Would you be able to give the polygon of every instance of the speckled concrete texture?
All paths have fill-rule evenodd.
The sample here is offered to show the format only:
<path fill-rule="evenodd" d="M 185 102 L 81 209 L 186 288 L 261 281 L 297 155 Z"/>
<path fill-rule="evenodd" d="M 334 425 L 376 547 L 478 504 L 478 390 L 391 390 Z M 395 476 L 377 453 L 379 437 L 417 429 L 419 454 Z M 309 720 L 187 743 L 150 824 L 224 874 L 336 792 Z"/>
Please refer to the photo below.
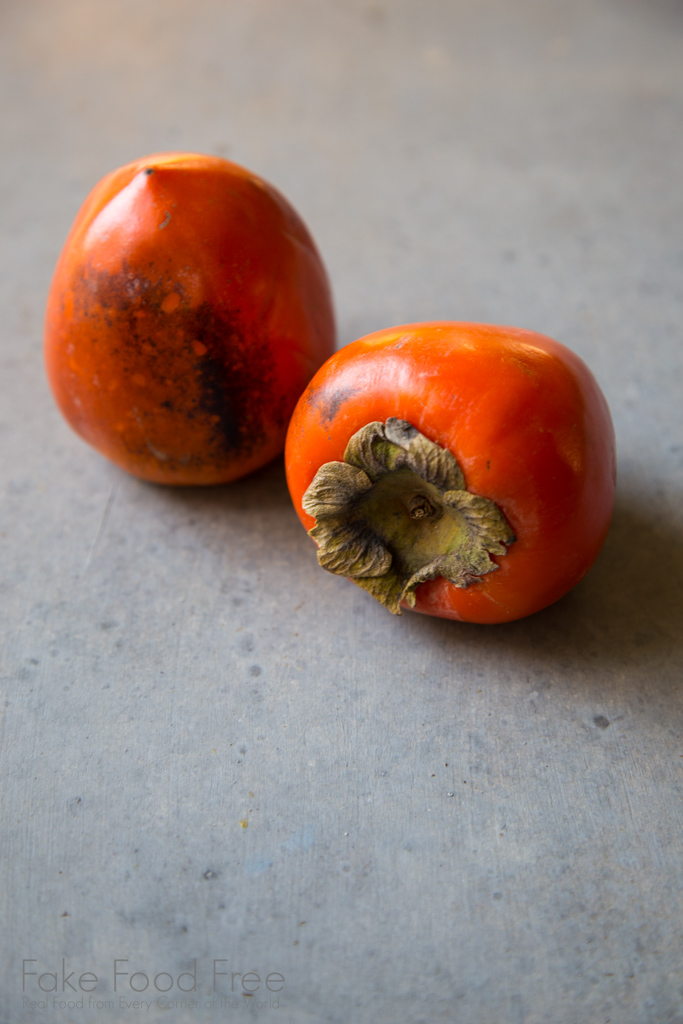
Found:
<path fill-rule="evenodd" d="M 683 1021 L 683 440 L 681 370 L 683 308 L 683 8 L 672 0 L 248 0 L 5 0 L 0 10 L 0 361 L 2 702 L 0 1008 L 1 1024 L 146 1024 L 253 1020 L 273 1024 L 678 1024 Z M 503 627 L 476 627 L 387 612 L 352 584 L 323 572 L 290 504 L 281 461 L 229 488 L 172 490 L 146 485 L 116 470 L 71 433 L 54 407 L 42 371 L 41 322 L 49 277 L 71 221 L 87 192 L 105 172 L 144 153 L 183 148 L 229 156 L 275 183 L 307 220 L 332 276 L 341 342 L 394 323 L 441 318 L 515 324 L 555 336 L 587 360 L 609 399 L 619 440 L 619 492 L 613 528 L 598 563 L 573 593 L 535 617 Z"/>

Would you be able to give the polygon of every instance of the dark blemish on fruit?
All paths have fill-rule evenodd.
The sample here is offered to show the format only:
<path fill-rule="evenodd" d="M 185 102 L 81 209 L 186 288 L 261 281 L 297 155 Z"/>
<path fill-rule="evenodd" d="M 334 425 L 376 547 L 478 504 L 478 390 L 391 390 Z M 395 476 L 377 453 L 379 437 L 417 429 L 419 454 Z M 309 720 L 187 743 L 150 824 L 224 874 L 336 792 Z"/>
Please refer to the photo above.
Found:
<path fill-rule="evenodd" d="M 145 175 L 149 175 L 148 176 L 154 173 L 154 169 L 152 168 L 146 168 L 144 171 Z"/>
<path fill-rule="evenodd" d="M 240 423 L 235 414 L 234 402 L 226 401 L 226 394 L 234 382 L 227 378 L 225 365 L 222 360 L 207 353 L 202 359 L 199 374 L 201 385 L 201 394 L 200 399 L 201 407 L 208 415 L 216 417 L 216 428 L 220 433 L 226 448 L 233 450 L 241 446 L 242 440 Z"/>
<path fill-rule="evenodd" d="M 247 456 L 264 442 L 264 422 L 286 423 L 286 413 L 273 398 L 274 374 L 269 346 L 241 324 L 237 316 L 206 301 L 193 308 L 181 302 L 170 317 L 162 309 L 171 291 L 184 298 L 182 285 L 160 273 L 157 277 L 140 275 L 124 264 L 116 275 L 87 268 L 86 275 L 91 285 L 83 294 L 77 315 L 102 319 L 115 334 L 124 375 L 132 381 L 136 375 L 145 380 L 145 391 L 157 399 L 142 411 L 144 441 L 132 430 L 121 437 L 131 454 L 149 455 L 149 442 L 159 447 L 155 440 L 155 417 L 183 417 L 204 431 L 203 441 L 195 447 L 204 454 L 190 454 L 167 453 L 166 465 L 197 465 L 222 457 Z"/>
<path fill-rule="evenodd" d="M 246 452 L 263 440 L 262 418 L 264 409 L 270 411 L 272 407 L 273 372 L 268 346 L 243 334 L 236 321 L 220 315 L 209 303 L 203 303 L 195 310 L 183 315 L 188 339 L 192 339 L 193 352 L 206 352 L 196 358 L 200 386 L 199 409 L 209 417 L 217 417 L 216 426 L 226 450 Z"/>
<path fill-rule="evenodd" d="M 310 395 L 309 402 L 314 408 L 318 409 L 323 422 L 328 423 L 334 420 L 342 405 L 353 398 L 358 393 L 358 388 L 351 386 L 343 388 L 336 388 L 324 386 Z"/>

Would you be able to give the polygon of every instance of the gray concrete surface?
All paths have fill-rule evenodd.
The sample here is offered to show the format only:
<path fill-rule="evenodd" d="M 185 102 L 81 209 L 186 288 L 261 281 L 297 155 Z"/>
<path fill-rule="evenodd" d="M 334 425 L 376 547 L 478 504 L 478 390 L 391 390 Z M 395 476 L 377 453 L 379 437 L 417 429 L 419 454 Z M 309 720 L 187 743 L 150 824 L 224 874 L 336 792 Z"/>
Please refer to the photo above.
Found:
<path fill-rule="evenodd" d="M 0 265 L 2 748 L 0 1020 L 5 1024 L 255 1021 L 288 1024 L 671 1024 L 683 1021 L 682 470 L 681 334 L 683 287 L 683 8 L 666 0 L 395 0 L 4 0 L 0 12 Z M 41 319 L 49 277 L 69 224 L 89 188 L 109 169 L 145 153 L 181 147 L 226 155 L 274 181 L 308 221 L 331 271 L 342 342 L 390 324 L 439 317 L 515 324 L 554 335 L 588 360 L 609 399 L 618 433 L 620 482 L 614 527 L 596 567 L 571 595 L 529 620 L 490 629 L 387 613 L 353 585 L 323 573 L 289 503 L 280 461 L 230 488 L 170 491 L 129 479 L 76 439 L 54 409 L 42 370 Z M 183 997 L 175 982 L 196 964 L 197 992 Z M 199 1005 L 161 1009 L 169 974 L 167 1001 L 195 998 Z M 212 992 L 212 963 L 227 973 Z"/>

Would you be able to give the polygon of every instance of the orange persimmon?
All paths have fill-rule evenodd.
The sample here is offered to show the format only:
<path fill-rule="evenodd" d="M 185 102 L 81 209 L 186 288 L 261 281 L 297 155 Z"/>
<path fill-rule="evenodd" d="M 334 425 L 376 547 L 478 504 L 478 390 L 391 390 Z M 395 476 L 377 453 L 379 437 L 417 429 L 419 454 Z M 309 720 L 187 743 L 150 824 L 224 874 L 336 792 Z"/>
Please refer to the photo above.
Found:
<path fill-rule="evenodd" d="M 405 606 L 427 614 L 477 623 L 505 622 L 526 616 L 556 601 L 580 580 L 596 559 L 610 525 L 615 491 L 615 439 L 608 406 L 592 374 L 580 358 L 558 342 L 531 331 L 472 323 L 432 322 L 401 326 L 370 334 L 335 353 L 317 373 L 299 400 L 290 424 L 285 453 L 288 482 L 295 509 L 318 546 L 318 562 L 329 571 L 349 577 L 397 614 Z"/>
<path fill-rule="evenodd" d="M 226 483 L 262 466 L 282 451 L 288 422 L 297 399 L 315 371 L 334 350 L 334 321 L 329 283 L 315 244 L 298 214 L 274 188 L 244 168 L 220 158 L 189 153 L 163 153 L 139 159 L 109 174 L 94 188 L 78 214 L 57 264 L 46 307 L 45 358 L 49 382 L 60 410 L 79 435 L 119 466 L 149 481 L 172 484 Z"/>

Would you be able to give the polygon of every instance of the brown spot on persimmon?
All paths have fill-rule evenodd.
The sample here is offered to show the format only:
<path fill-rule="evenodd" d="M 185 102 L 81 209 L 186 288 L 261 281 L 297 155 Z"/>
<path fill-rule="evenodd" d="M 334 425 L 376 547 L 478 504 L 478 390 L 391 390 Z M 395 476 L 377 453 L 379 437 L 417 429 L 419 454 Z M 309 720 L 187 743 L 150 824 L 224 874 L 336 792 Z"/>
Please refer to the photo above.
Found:
<path fill-rule="evenodd" d="M 334 420 L 342 406 L 347 402 L 352 401 L 359 388 L 350 386 L 342 386 L 335 389 L 322 388 L 309 395 L 309 402 L 319 409 L 321 419 L 323 423 L 328 423 Z"/>
<path fill-rule="evenodd" d="M 120 383 L 115 397 L 110 386 L 105 391 L 123 412 L 122 403 L 130 393 L 130 405 L 136 403 L 136 413 L 124 430 L 124 441 L 130 453 L 165 451 L 167 464 L 194 465 L 229 454 L 247 455 L 263 441 L 263 409 L 276 418 L 278 404 L 272 396 L 273 380 L 268 346 L 240 323 L 238 314 L 205 301 L 194 307 L 184 306 L 178 290 L 169 290 L 169 282 L 139 275 L 125 264 L 116 275 L 88 268 L 87 286 L 78 293 L 80 303 L 75 315 L 85 318 L 94 326 L 93 344 L 105 343 L 116 361 Z M 180 412 L 185 420 L 182 452 L 174 450 L 174 425 Z M 167 317 L 171 298 L 175 299 L 173 321 Z M 146 404 L 140 409 L 140 388 L 145 390 Z M 127 379 L 134 387 L 135 399 L 125 383 Z"/>

